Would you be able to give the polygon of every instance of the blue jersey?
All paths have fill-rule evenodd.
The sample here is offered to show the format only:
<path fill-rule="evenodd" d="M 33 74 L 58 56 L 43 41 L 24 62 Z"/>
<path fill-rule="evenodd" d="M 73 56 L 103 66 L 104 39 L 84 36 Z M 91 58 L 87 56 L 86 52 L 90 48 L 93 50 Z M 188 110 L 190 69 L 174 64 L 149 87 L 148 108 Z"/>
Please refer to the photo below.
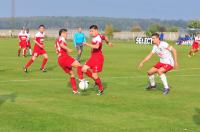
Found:
<path fill-rule="evenodd" d="M 84 33 L 77 32 L 74 36 L 74 45 L 77 46 L 78 45 L 82 45 L 85 41 L 86 43 L 86 38 Z"/>

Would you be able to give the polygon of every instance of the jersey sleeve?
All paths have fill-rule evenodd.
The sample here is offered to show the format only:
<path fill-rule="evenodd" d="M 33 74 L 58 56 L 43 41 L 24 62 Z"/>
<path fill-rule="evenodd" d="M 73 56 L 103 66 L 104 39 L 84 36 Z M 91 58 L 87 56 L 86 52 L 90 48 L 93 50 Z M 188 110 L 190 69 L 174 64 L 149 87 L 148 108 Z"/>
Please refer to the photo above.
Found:
<path fill-rule="evenodd" d="M 153 46 L 153 48 L 151 52 L 154 53 L 156 52 L 156 46 Z"/>
<path fill-rule="evenodd" d="M 165 42 L 163 42 L 162 45 L 163 48 L 167 49 L 169 46 L 169 44 Z"/>

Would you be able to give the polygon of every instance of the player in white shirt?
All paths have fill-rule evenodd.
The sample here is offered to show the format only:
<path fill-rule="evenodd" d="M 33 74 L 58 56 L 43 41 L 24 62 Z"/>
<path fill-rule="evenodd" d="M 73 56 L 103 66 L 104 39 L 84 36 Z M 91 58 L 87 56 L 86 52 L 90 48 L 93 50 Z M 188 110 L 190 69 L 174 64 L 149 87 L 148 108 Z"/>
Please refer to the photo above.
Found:
<path fill-rule="evenodd" d="M 29 32 L 29 29 L 26 29 L 27 37 L 27 50 L 29 50 L 29 55 L 32 56 L 31 41 L 30 43 L 31 36 Z"/>
<path fill-rule="evenodd" d="M 152 33 L 152 37 L 153 45 L 154 43 L 153 49 L 151 52 L 147 57 L 143 59 L 139 65 L 139 68 L 142 68 L 145 62 L 146 62 L 151 59 L 151 58 L 155 53 L 159 56 L 160 60 L 157 64 L 152 67 L 148 72 L 148 75 L 150 84 L 147 90 L 150 90 L 156 88 L 156 82 L 155 84 L 154 74 L 157 73 L 158 73 L 164 86 L 164 89 L 163 94 L 168 94 L 170 90 L 165 73 L 166 73 L 171 70 L 175 67 L 176 69 L 178 66 L 177 57 L 177 53 L 175 48 L 174 48 L 166 42 L 160 41 L 158 33 L 154 33 L 153 35 Z M 173 52 L 173 57 L 172 55 Z"/>

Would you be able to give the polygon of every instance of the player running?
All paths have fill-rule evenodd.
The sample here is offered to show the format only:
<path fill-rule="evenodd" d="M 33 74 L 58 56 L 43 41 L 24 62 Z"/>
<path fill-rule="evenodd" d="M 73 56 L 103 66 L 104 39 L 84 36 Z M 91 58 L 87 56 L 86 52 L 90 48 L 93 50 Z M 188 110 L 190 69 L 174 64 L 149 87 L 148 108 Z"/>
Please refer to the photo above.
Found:
<path fill-rule="evenodd" d="M 39 27 L 39 31 L 40 32 L 36 33 L 34 40 L 35 44 L 33 52 L 32 57 L 25 66 L 24 69 L 25 72 L 27 72 L 29 67 L 30 67 L 31 64 L 35 61 L 38 56 L 42 55 L 44 57 L 43 60 L 42 64 L 40 70 L 41 68 L 41 71 L 45 72 L 47 71 L 45 67 L 46 64 L 48 60 L 48 56 L 44 48 L 44 41 L 45 35 L 44 30 L 45 32 L 45 27 L 44 25 L 40 25 Z"/>
<path fill-rule="evenodd" d="M 32 52 L 30 40 L 31 36 L 29 32 L 29 29 L 26 29 L 27 37 L 27 50 L 29 51 L 29 55 L 32 56 Z"/>
<path fill-rule="evenodd" d="M 96 85 L 97 85 L 99 90 L 97 96 L 102 95 L 104 90 L 100 77 L 99 78 L 98 73 L 102 71 L 104 62 L 104 57 L 102 51 L 102 47 L 103 45 L 102 40 L 103 42 L 102 37 L 98 32 L 98 27 L 96 25 L 92 25 L 90 28 L 90 35 L 94 36 L 93 37 L 92 40 L 92 44 L 84 43 L 85 46 L 91 47 L 92 51 L 91 52 L 91 56 L 88 61 L 87 60 L 85 64 L 82 68 L 82 73 L 83 71 L 86 75 L 94 80 Z M 112 46 L 112 45 L 108 40 L 108 44 L 111 48 Z M 80 79 L 82 79 L 84 78 L 80 76 Z"/>
<path fill-rule="evenodd" d="M 198 33 L 198 34 L 195 38 L 193 42 L 192 46 L 189 53 L 188 57 L 194 56 L 196 52 L 200 51 L 199 50 L 200 38 L 200 33 Z"/>
<path fill-rule="evenodd" d="M 27 36 L 25 28 L 24 27 L 18 35 L 19 44 L 18 55 L 19 57 L 22 49 L 23 52 L 23 57 L 26 57 L 26 48 Z"/>
<path fill-rule="evenodd" d="M 71 49 L 67 47 L 66 38 L 67 40 L 67 29 L 60 29 L 59 34 L 59 38 L 57 39 L 55 44 L 56 52 L 58 56 L 58 63 L 63 70 L 68 74 L 69 74 L 71 78 L 70 79 L 71 84 L 73 91 L 74 94 L 79 94 L 79 92 L 76 85 L 76 81 L 74 73 L 72 69 L 73 67 L 76 68 L 77 68 L 77 72 L 79 73 L 81 72 L 81 68 L 82 68 L 80 63 L 75 59 L 68 55 L 73 51 Z"/>
<path fill-rule="evenodd" d="M 160 41 L 158 33 L 154 33 L 153 35 L 152 33 L 152 37 L 153 45 L 154 43 L 153 49 L 149 55 L 143 60 L 141 62 L 139 65 L 139 68 L 142 68 L 145 62 L 146 62 L 151 59 L 151 58 L 155 53 L 160 57 L 160 61 L 155 65 L 148 71 L 148 75 L 150 84 L 147 90 L 150 90 L 156 88 L 156 82 L 155 84 L 154 74 L 157 73 L 158 73 L 164 86 L 163 94 L 168 94 L 170 90 L 170 88 L 167 81 L 166 75 L 165 75 L 166 73 L 174 68 L 174 65 L 177 69 L 178 65 L 177 58 L 177 54 L 176 49 L 172 47 L 172 46 L 167 43 L 163 41 Z M 172 58 L 172 54 L 173 52 L 173 56 Z"/>

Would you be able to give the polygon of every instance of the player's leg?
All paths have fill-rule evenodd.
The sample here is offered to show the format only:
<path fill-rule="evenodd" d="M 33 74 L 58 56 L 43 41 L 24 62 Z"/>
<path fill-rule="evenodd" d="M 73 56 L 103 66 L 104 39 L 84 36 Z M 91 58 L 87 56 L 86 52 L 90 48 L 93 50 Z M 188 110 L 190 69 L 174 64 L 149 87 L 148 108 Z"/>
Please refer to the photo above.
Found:
<path fill-rule="evenodd" d="M 155 77 L 155 75 L 154 74 L 158 72 L 158 69 L 154 67 L 153 67 L 147 72 L 148 76 L 150 85 L 146 88 L 149 89 L 156 88 Z"/>
<path fill-rule="evenodd" d="M 23 52 L 23 57 L 26 57 L 26 52 L 27 50 L 25 46 L 22 50 Z"/>
<path fill-rule="evenodd" d="M 36 59 L 38 55 L 36 54 L 38 53 L 35 53 L 24 67 L 24 71 L 27 72 L 29 67 L 30 67 L 30 66 Z"/>
<path fill-rule="evenodd" d="M 104 90 L 101 79 L 100 78 L 98 75 L 99 74 L 95 72 L 95 74 L 93 71 L 92 76 L 95 81 L 95 82 L 98 87 L 99 91 L 97 95 L 99 96 L 102 95 Z"/>
<path fill-rule="evenodd" d="M 192 56 L 194 51 L 193 47 L 190 48 L 192 49 L 190 49 L 188 57 L 191 57 Z"/>
<path fill-rule="evenodd" d="M 79 94 L 78 88 L 77 88 L 75 75 L 73 71 L 71 69 L 69 73 L 70 75 L 70 81 L 73 91 L 74 94 Z"/>
<path fill-rule="evenodd" d="M 82 69 L 82 67 L 80 63 L 76 60 L 72 63 L 72 65 L 71 66 L 77 69 L 77 73 L 80 81 L 84 80 Z"/>
<path fill-rule="evenodd" d="M 76 60 L 80 62 L 81 52 L 81 46 L 79 45 L 78 44 L 76 48 L 77 50 L 77 56 Z"/>
<path fill-rule="evenodd" d="M 90 69 L 90 66 L 86 65 L 85 64 L 82 68 L 82 73 L 83 71 L 86 75 L 94 80 L 92 72 Z"/>
<path fill-rule="evenodd" d="M 162 66 L 158 71 L 158 73 L 162 82 L 164 86 L 164 90 L 163 94 L 167 94 L 169 92 L 170 88 L 168 84 L 166 75 L 164 74 L 168 71 L 164 68 Z"/>
<path fill-rule="evenodd" d="M 45 54 L 43 54 L 43 58 L 44 57 L 42 62 L 41 69 L 43 72 L 46 72 L 45 66 L 48 60 L 48 56 L 45 52 Z"/>
<path fill-rule="evenodd" d="M 18 52 L 18 57 L 19 57 L 22 49 L 20 45 L 19 47 Z"/>

